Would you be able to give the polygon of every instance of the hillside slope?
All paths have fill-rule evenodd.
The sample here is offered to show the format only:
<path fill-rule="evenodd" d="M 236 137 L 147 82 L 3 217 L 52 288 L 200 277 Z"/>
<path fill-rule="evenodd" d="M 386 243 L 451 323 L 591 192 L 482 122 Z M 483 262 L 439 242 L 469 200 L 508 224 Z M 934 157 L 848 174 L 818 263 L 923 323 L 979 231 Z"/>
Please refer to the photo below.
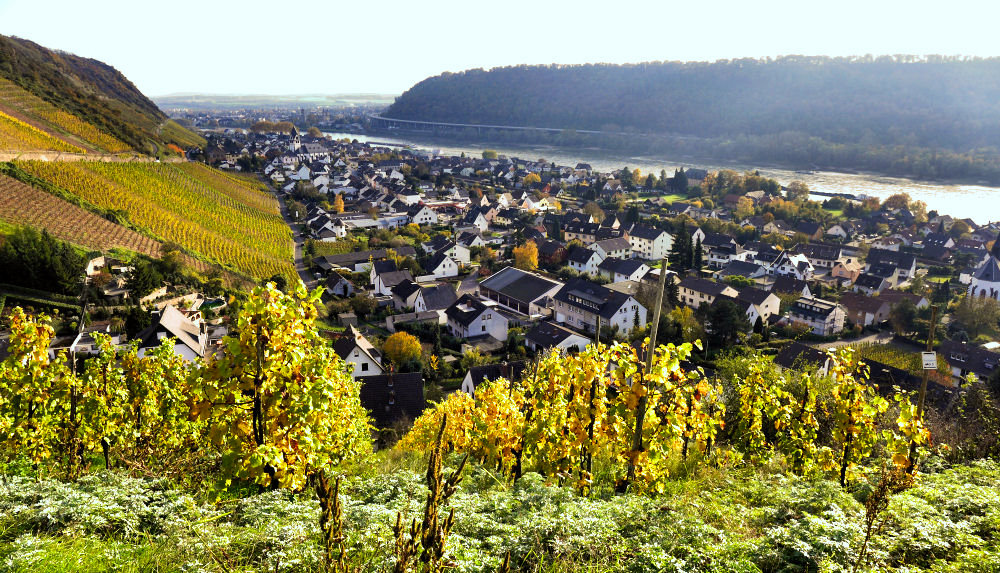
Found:
<path fill-rule="evenodd" d="M 175 164 L 142 162 L 120 163 L 89 161 L 64 162 L 52 161 L 20 161 L 14 163 L 18 169 L 40 179 L 97 209 L 131 225 L 157 240 L 176 242 L 188 252 L 251 279 L 269 278 L 276 274 L 294 277 L 291 231 L 281 217 L 276 199 L 258 181 L 227 174 L 198 163 Z M 53 218 L 62 220 L 62 213 L 52 213 Z"/>
<path fill-rule="evenodd" d="M 81 139 L 89 147 L 114 153 L 130 148 L 142 152 L 153 152 L 177 139 L 186 139 L 191 133 L 178 138 L 176 129 L 160 130 L 167 120 L 166 115 L 122 74 L 109 65 L 99 61 L 49 49 L 27 40 L 0 35 L 0 78 L 7 80 L 0 83 L 0 111 L 26 114 L 40 123 L 32 124 L 56 137 L 67 135 Z"/>
<path fill-rule="evenodd" d="M 424 80 L 400 96 L 384 115 L 391 118 L 460 123 L 509 125 L 671 136 L 673 144 L 666 151 L 802 164 L 837 165 L 917 174 L 930 177 L 994 176 L 995 165 L 969 168 L 974 162 L 995 163 L 1000 142 L 1000 59 L 787 57 L 774 60 L 738 60 L 709 63 L 658 62 L 632 65 L 522 66 L 444 74 Z M 934 151 L 947 151 L 943 158 Z"/>

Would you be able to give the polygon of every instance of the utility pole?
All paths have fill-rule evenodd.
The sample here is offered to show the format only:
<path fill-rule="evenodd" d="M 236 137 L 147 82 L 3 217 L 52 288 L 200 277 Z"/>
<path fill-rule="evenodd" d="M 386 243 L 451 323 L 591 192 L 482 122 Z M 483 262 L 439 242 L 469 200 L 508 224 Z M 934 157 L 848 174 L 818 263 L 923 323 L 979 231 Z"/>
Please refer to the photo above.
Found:
<path fill-rule="evenodd" d="M 917 419 L 923 422 L 923 416 L 928 383 L 929 369 L 923 369 L 922 374 L 922 380 L 918 396 L 917 415 Z M 937 314 L 938 309 L 937 305 L 932 305 L 930 324 L 926 347 L 927 352 L 933 352 L 934 337 L 935 333 Z M 909 451 L 909 459 L 907 472 L 912 474 L 915 468 L 916 460 L 916 451 L 917 445 L 915 440 L 911 440 Z"/>
<path fill-rule="evenodd" d="M 653 322 L 651 326 L 649 341 L 645 350 L 646 367 L 639 372 L 643 384 L 645 384 L 645 376 L 652 368 L 653 359 L 661 310 L 667 272 L 668 261 L 666 255 L 662 260 L 660 271 L 660 279 L 653 314 Z M 636 420 L 631 449 L 634 453 L 642 450 L 642 430 L 647 402 L 648 392 L 639 398 L 636 410 Z M 627 490 L 635 476 L 635 466 L 634 457 L 630 457 L 627 468 L 627 474 L 622 493 Z"/>

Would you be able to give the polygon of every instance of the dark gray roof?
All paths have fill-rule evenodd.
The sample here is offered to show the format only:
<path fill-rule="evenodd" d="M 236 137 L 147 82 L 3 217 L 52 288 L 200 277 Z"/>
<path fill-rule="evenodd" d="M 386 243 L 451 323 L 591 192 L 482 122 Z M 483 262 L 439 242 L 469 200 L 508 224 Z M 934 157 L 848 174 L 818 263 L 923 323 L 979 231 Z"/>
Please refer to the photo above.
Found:
<path fill-rule="evenodd" d="M 480 299 L 469 294 L 465 294 L 460 297 L 450 306 L 445 311 L 448 318 L 463 326 L 468 326 L 488 308 Z"/>
<path fill-rule="evenodd" d="M 584 279 L 577 278 L 570 281 L 555 294 L 554 299 L 592 314 L 597 314 L 603 318 L 611 319 L 630 297 L 623 293 L 618 292 Z"/>
<path fill-rule="evenodd" d="M 758 305 L 763 304 L 772 293 L 756 288 L 747 286 L 740 289 L 738 289 L 738 294 L 736 298 L 741 301 L 743 301 Z"/>
<path fill-rule="evenodd" d="M 477 387 L 486 381 L 493 381 L 502 378 L 512 381 L 518 381 L 527 368 L 527 363 L 524 361 L 507 362 L 490 364 L 471 367 L 469 373 L 474 387 Z"/>
<path fill-rule="evenodd" d="M 583 336 L 555 323 L 556 322 L 540 322 L 526 334 L 526 340 L 531 342 L 541 348 L 549 348 L 554 347 L 561 343 L 572 335 Z"/>
<path fill-rule="evenodd" d="M 416 283 L 411 280 L 403 280 L 390 289 L 393 295 L 404 301 L 421 289 Z"/>
<path fill-rule="evenodd" d="M 826 353 L 822 351 L 797 341 L 794 341 L 783 347 L 773 360 L 779 365 L 784 368 L 799 367 L 809 365 L 821 365 L 825 364 L 828 357 Z"/>
<path fill-rule="evenodd" d="M 729 262 L 718 274 L 722 276 L 740 276 L 749 277 L 760 272 L 762 268 L 759 264 L 746 261 L 735 260 Z"/>
<path fill-rule="evenodd" d="M 614 257 L 608 257 L 598 265 L 599 269 L 609 272 L 630 276 L 644 266 L 644 262 L 638 259 L 622 259 Z"/>
<path fill-rule="evenodd" d="M 770 289 L 772 292 L 783 293 L 801 294 L 803 290 L 808 288 L 808 282 L 787 275 L 783 275 L 776 278 Z"/>
<path fill-rule="evenodd" d="M 730 285 L 696 277 L 685 277 L 679 284 L 680 287 L 691 289 L 696 292 L 708 294 L 714 296 L 720 295 Z"/>
<path fill-rule="evenodd" d="M 412 274 L 407 270 L 403 270 L 399 271 L 395 271 L 384 273 L 378 275 L 384 285 L 390 289 L 401 282 L 406 281 L 412 281 L 413 279 Z"/>
<path fill-rule="evenodd" d="M 428 310 L 444 310 L 457 300 L 457 293 L 451 285 L 447 284 L 443 284 L 421 289 L 421 295 Z"/>
<path fill-rule="evenodd" d="M 869 250 L 866 261 L 870 264 L 878 264 L 882 263 L 891 264 L 902 268 L 909 269 L 915 265 L 915 256 L 911 254 L 875 248 Z"/>
<path fill-rule="evenodd" d="M 1000 263 L 996 257 L 991 255 L 987 261 L 976 270 L 975 277 L 978 280 L 989 282 L 1000 282 Z"/>
<path fill-rule="evenodd" d="M 483 281 L 480 286 L 499 293 L 523 303 L 531 303 L 543 296 L 553 288 L 562 285 L 557 281 L 551 280 L 529 272 L 513 267 L 506 267 Z"/>
<path fill-rule="evenodd" d="M 569 252 L 568 261 L 571 262 L 583 265 L 587 264 L 591 259 L 591 258 L 597 254 L 596 252 L 584 247 L 576 247 Z"/>
<path fill-rule="evenodd" d="M 422 413 L 426 406 L 423 387 L 423 378 L 421 372 L 379 375 L 359 378 L 361 383 L 360 396 L 361 405 L 369 411 L 377 427 L 383 428 L 403 419 L 414 420 Z"/>
<path fill-rule="evenodd" d="M 629 231 L 629 235 L 648 240 L 655 240 L 662 234 L 666 232 L 663 230 L 639 224 L 635 224 Z"/>

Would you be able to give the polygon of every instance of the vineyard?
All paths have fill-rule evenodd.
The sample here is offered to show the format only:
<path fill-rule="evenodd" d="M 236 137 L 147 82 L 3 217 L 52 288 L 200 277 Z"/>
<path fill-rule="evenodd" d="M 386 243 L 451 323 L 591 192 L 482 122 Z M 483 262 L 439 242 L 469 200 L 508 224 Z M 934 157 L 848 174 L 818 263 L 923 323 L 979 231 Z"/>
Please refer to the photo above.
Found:
<path fill-rule="evenodd" d="M 158 241 L 117 224 L 44 191 L 0 174 L 0 220 L 19 225 L 26 225 L 45 230 L 55 237 L 88 248 L 104 251 L 114 248 L 120 248 L 154 257 L 159 256 L 160 246 Z"/>
<path fill-rule="evenodd" d="M 55 130 L 82 141 L 98 149 L 111 153 L 127 152 L 131 149 L 127 144 L 69 113 L 64 111 L 23 89 L 7 79 L 0 78 L 0 102 L 22 114 L 50 126 Z M 35 149 L 53 149 L 65 151 L 83 152 L 83 150 L 63 143 L 73 149 L 61 149 L 48 147 Z"/>
<path fill-rule="evenodd" d="M 859 359 L 873 361 L 904 370 L 918 376 L 922 374 L 922 365 L 919 351 L 906 351 L 890 344 L 867 343 L 858 345 L 856 349 Z M 934 381 L 946 386 L 952 385 L 949 365 L 942 355 L 938 353 L 937 358 L 938 365 L 937 370 L 929 372 L 929 378 Z"/>
<path fill-rule="evenodd" d="M 102 209 L 124 212 L 132 224 L 160 240 L 176 242 L 187 250 L 243 275 L 253 278 L 265 278 L 278 274 L 293 277 L 293 245 L 288 227 L 281 218 L 276 201 L 257 182 L 216 174 L 212 169 L 202 166 L 147 163 L 61 162 L 28 161 L 15 163 L 24 171 L 55 185 Z"/>
<path fill-rule="evenodd" d="M 0 150 L 32 151 L 37 150 L 48 150 L 81 153 L 83 150 L 51 136 L 44 132 L 32 126 L 6 114 L 0 111 Z"/>
<path fill-rule="evenodd" d="M 106 334 L 93 334 L 100 351 L 76 369 L 47 351 L 55 334 L 45 318 L 11 310 L 9 356 L 0 362 L 0 561 L 16 572 L 57 570 L 507 572 L 632 571 L 833 572 L 1000 571 L 1000 470 L 995 461 L 978 459 L 933 441 L 911 394 L 879 397 L 847 349 L 833 355 L 829 375 L 776 369 L 753 352 L 720 359 L 712 376 L 680 366 L 694 350 L 691 344 L 661 346 L 648 358 L 624 344 L 590 346 L 574 356 L 547 352 L 518 380 L 499 379 L 476 386 L 475 398 L 459 391 L 424 411 L 407 432 L 386 428 L 403 440 L 374 452 L 368 412 L 361 406 L 362 384 L 315 329 L 321 288 L 309 294 L 301 285 L 286 294 L 267 284 L 251 291 L 236 319 L 236 332 L 209 363 L 188 364 L 173 352 L 172 342 L 139 355 L 135 346 L 115 348 Z M 958 411 L 954 427 L 970 424 Z"/>

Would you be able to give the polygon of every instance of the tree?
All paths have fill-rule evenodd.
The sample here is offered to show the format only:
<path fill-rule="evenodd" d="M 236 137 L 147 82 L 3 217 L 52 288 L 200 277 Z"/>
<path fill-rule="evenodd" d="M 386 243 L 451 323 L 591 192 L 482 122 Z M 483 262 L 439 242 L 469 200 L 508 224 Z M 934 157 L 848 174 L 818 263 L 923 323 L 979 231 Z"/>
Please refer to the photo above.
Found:
<path fill-rule="evenodd" d="M 596 202 L 591 201 L 586 203 L 582 209 L 583 212 L 587 214 L 592 216 L 596 222 L 601 223 L 605 218 L 605 213 Z"/>
<path fill-rule="evenodd" d="M 192 414 L 208 423 L 210 441 L 222 450 L 221 465 L 229 477 L 254 482 L 264 487 L 302 490 L 311 478 L 347 462 L 358 461 L 371 453 L 369 414 L 360 404 L 360 383 L 353 379 L 349 367 L 319 335 L 315 321 L 322 288 L 309 293 L 300 285 L 291 294 L 284 294 L 269 284 L 255 289 L 244 304 L 236 325 L 237 335 L 226 337 L 221 355 L 202 367 L 192 406 Z"/>
<path fill-rule="evenodd" d="M 529 173 L 523 177 L 522 182 L 525 186 L 529 186 L 533 184 L 540 183 L 541 179 L 539 174 L 535 173 Z"/>
<path fill-rule="evenodd" d="M 322 138 L 323 136 L 322 131 L 317 127 L 313 126 L 308 128 L 307 135 L 314 138 Z"/>
<path fill-rule="evenodd" d="M 86 260 L 68 243 L 55 239 L 45 231 L 39 232 L 29 227 L 21 227 L 5 237 L 0 248 L 0 267 L 3 277 L 0 282 L 7 282 L 26 287 L 54 291 L 66 294 L 79 294 L 80 280 L 86 266 Z"/>
<path fill-rule="evenodd" d="M 419 340 L 414 336 L 405 332 L 396 332 L 388 337 L 384 343 L 382 349 L 384 356 L 394 365 L 396 370 L 399 371 L 414 362 L 419 360 L 421 353 L 421 348 Z"/>
<path fill-rule="evenodd" d="M 537 247 L 534 241 L 530 240 L 523 245 L 512 249 L 516 267 L 525 270 L 532 271 L 538 268 L 538 252 Z"/>
<path fill-rule="evenodd" d="M 734 213 L 734 216 L 737 221 L 741 221 L 753 215 L 754 213 L 754 202 L 748 197 L 739 197 Z"/>
<path fill-rule="evenodd" d="M 126 282 L 126 287 L 131 297 L 137 301 L 161 287 L 163 283 L 163 278 L 152 262 L 145 259 L 140 259 L 133 263 L 132 271 L 128 274 Z"/>
<path fill-rule="evenodd" d="M 788 186 L 786 192 L 786 197 L 790 200 L 808 199 L 810 191 L 808 185 L 801 181 L 796 180 L 791 182 Z"/>
<path fill-rule="evenodd" d="M 894 330 L 898 334 L 905 334 L 914 331 L 914 323 L 917 316 L 917 310 L 913 302 L 908 299 L 903 299 L 891 308 L 889 318 Z"/>
<path fill-rule="evenodd" d="M 973 338 L 978 337 L 981 331 L 988 328 L 996 328 L 1000 315 L 1000 303 L 993 299 L 968 295 L 962 298 L 955 310 L 954 314 L 957 321 L 964 325 Z"/>
<path fill-rule="evenodd" d="M 699 271 L 703 268 L 705 263 L 704 258 L 704 253 L 700 236 L 695 244 L 692 256 L 692 264 L 691 266 L 694 270 Z"/>
<path fill-rule="evenodd" d="M 670 190 L 675 193 L 683 194 L 687 192 L 689 183 L 688 178 L 683 168 L 680 168 L 676 170 L 670 181 Z"/>
<path fill-rule="evenodd" d="M 726 347 L 737 342 L 739 334 L 748 332 L 750 326 L 746 317 L 734 302 L 722 299 L 717 301 L 710 307 L 708 317 L 708 324 L 714 344 L 718 347 Z"/>
<path fill-rule="evenodd" d="M 349 303 L 352 310 L 358 317 L 365 318 L 369 316 L 376 309 L 376 301 L 372 298 L 366 295 L 356 295 L 350 299 Z"/>
<path fill-rule="evenodd" d="M 343 198 L 341 194 L 337 194 L 334 200 L 332 205 L 332 209 L 336 215 L 344 212 L 345 206 Z"/>
<path fill-rule="evenodd" d="M 277 289 L 283 292 L 287 291 L 288 283 L 287 279 L 284 275 L 276 274 L 266 281 L 274 284 Z"/>
<path fill-rule="evenodd" d="M 482 152 L 482 159 L 493 160 L 498 159 L 498 155 L 497 151 L 490 149 L 484 149 Z"/>
<path fill-rule="evenodd" d="M 906 193 L 898 193 L 888 196 L 882 203 L 882 208 L 889 210 L 907 209 L 909 206 L 912 198 Z"/>

